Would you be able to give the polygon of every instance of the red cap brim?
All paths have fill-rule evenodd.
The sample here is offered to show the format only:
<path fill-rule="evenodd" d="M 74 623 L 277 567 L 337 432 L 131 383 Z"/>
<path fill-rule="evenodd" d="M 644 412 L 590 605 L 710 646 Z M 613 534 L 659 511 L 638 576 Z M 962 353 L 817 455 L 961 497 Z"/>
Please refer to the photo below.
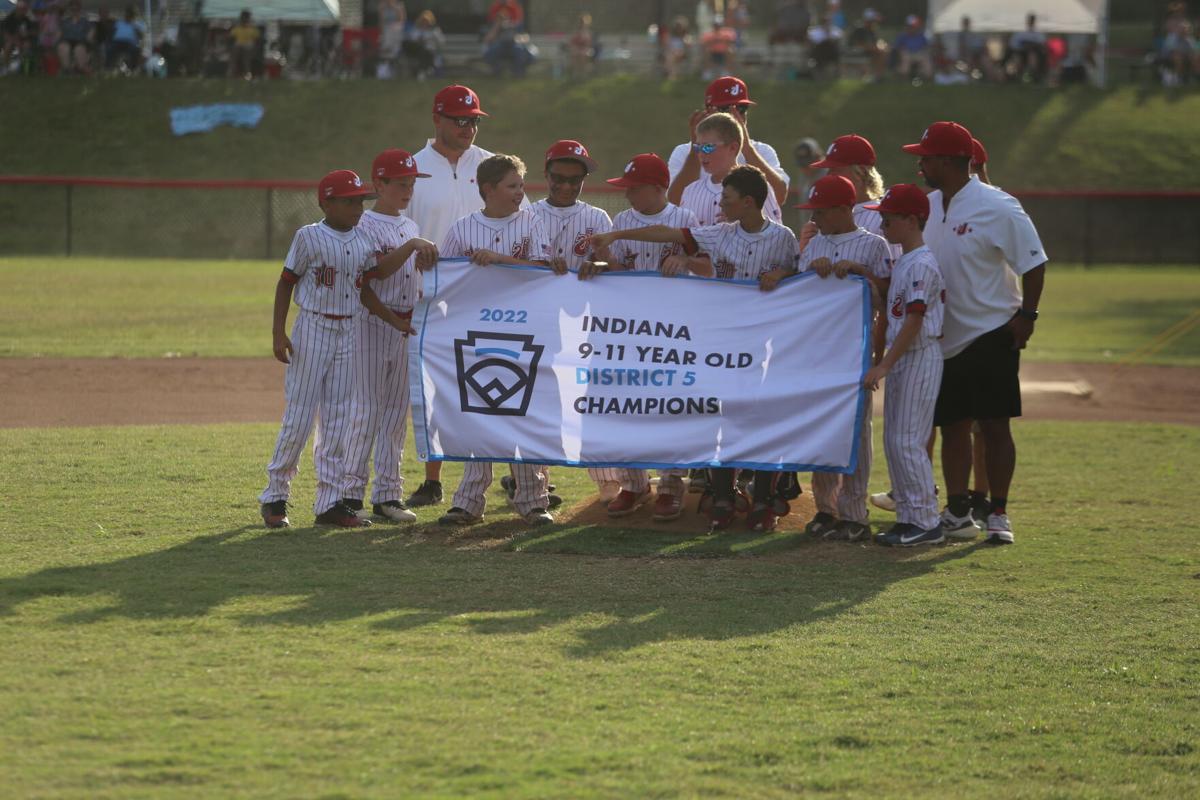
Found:
<path fill-rule="evenodd" d="M 809 164 L 809 168 L 832 168 L 846 166 L 853 166 L 840 161 L 832 160 L 824 158 L 820 160 Z"/>
<path fill-rule="evenodd" d="M 910 144 L 902 146 L 902 150 L 907 153 L 920 156 L 930 155 L 934 155 L 934 154 L 925 149 L 921 144 L 917 143 L 918 144 Z"/>
<path fill-rule="evenodd" d="M 861 207 L 867 210 L 878 211 L 882 210 L 881 209 L 881 204 L 868 204 Z"/>
<path fill-rule="evenodd" d="M 338 192 L 332 195 L 330 195 L 325 199 L 330 199 L 354 197 L 362 196 L 363 197 L 372 197 L 376 195 L 373 189 L 365 187 L 357 190 L 346 192 Z"/>
<path fill-rule="evenodd" d="M 606 182 L 611 185 L 622 188 L 628 188 L 643 185 L 660 185 L 651 182 L 630 180 L 624 177 L 619 178 L 607 179 Z M 667 187 L 659 187 L 663 189 Z"/>
<path fill-rule="evenodd" d="M 572 154 L 553 157 L 546 160 L 544 167 L 547 167 L 551 161 L 564 160 L 574 160 L 583 163 L 589 174 L 596 172 L 598 167 L 595 161 L 588 157 L 574 154 Z"/>

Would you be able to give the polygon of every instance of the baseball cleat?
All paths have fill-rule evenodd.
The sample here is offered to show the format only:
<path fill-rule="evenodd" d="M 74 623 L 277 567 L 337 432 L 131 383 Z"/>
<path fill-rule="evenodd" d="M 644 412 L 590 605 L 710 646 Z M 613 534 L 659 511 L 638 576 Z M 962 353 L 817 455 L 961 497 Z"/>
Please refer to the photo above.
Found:
<path fill-rule="evenodd" d="M 666 522 L 674 520 L 681 516 L 683 511 L 682 497 L 670 495 L 658 494 L 655 500 L 652 517 L 656 521 Z"/>
<path fill-rule="evenodd" d="M 547 505 L 548 509 L 555 509 L 563 504 L 563 498 L 557 494 L 549 493 L 547 496 Z"/>
<path fill-rule="evenodd" d="M 443 516 L 439 518 L 438 523 L 442 525 L 455 525 L 457 526 L 475 524 L 483 520 L 483 515 L 475 515 L 460 507 L 451 507 Z"/>
<path fill-rule="evenodd" d="M 271 529 L 290 527 L 290 523 L 287 511 L 287 500 L 280 500 L 261 504 L 260 512 L 267 528 Z"/>
<path fill-rule="evenodd" d="M 417 519 L 416 514 L 405 506 L 403 502 L 399 500 L 390 500 L 383 503 L 378 503 L 373 505 L 373 511 L 374 515 L 387 519 L 394 522 L 411 522 Z"/>
<path fill-rule="evenodd" d="M 348 498 L 344 498 L 339 502 L 344 506 L 350 509 L 358 516 L 364 518 L 368 517 L 369 515 L 364 509 L 364 504 L 362 499 Z"/>
<path fill-rule="evenodd" d="M 406 501 L 406 506 L 413 507 L 417 507 L 440 504 L 443 500 L 443 491 L 440 481 L 432 480 L 426 480 L 421 485 Z"/>
<path fill-rule="evenodd" d="M 957 540 L 970 540 L 979 535 L 979 526 L 969 513 L 964 517 L 959 517 L 950 512 L 949 508 L 945 508 L 941 515 L 940 524 L 946 537 Z"/>
<path fill-rule="evenodd" d="M 890 533 L 886 542 L 892 546 L 907 547 L 912 547 L 929 544 L 942 544 L 945 540 L 944 531 L 940 524 L 931 529 L 926 530 L 910 524 L 906 529 L 898 533 Z"/>
<path fill-rule="evenodd" d="M 535 508 L 524 514 L 523 519 L 530 525 L 536 527 L 554 523 L 554 517 L 545 509 Z"/>
<path fill-rule="evenodd" d="M 818 512 L 810 522 L 806 526 L 804 530 L 806 534 L 816 536 L 823 536 L 837 525 L 837 519 L 832 515 L 826 512 Z"/>
<path fill-rule="evenodd" d="M 871 539 L 871 529 L 867 524 L 853 521 L 842 520 L 824 533 L 823 538 L 827 540 L 856 542 Z"/>
<path fill-rule="evenodd" d="M 710 518 L 710 532 L 720 531 L 729 527 L 736 516 L 736 510 L 732 501 L 727 499 L 723 499 L 714 502 L 709 512 Z"/>
<path fill-rule="evenodd" d="M 770 532 L 775 530 L 777 525 L 777 517 L 772 507 L 768 505 L 758 505 L 749 512 L 747 520 L 749 528 L 755 532 Z"/>
<path fill-rule="evenodd" d="M 618 517 L 625 516 L 634 512 L 651 498 L 649 487 L 643 492 L 639 494 L 626 490 L 620 490 L 617 496 L 607 504 L 606 510 L 610 517 Z"/>
<path fill-rule="evenodd" d="M 372 524 L 369 520 L 361 518 L 352 509 L 340 501 L 317 516 L 315 522 L 319 525 L 331 525 L 348 528 L 359 527 L 368 527 Z"/>
<path fill-rule="evenodd" d="M 1002 513 L 993 513 L 987 517 L 987 544 L 1001 545 L 1014 543 L 1014 538 L 1010 522 L 1006 514 Z"/>
<path fill-rule="evenodd" d="M 894 513 L 896 510 L 896 505 L 892 491 L 870 494 L 869 499 L 871 504 L 882 510 Z"/>
<path fill-rule="evenodd" d="M 702 493 L 709 487 L 708 474 L 706 469 L 690 470 L 688 477 L 688 493 Z"/>
<path fill-rule="evenodd" d="M 510 501 L 514 499 L 516 488 L 515 479 L 510 475 L 505 475 L 500 478 L 500 485 L 507 495 Z"/>

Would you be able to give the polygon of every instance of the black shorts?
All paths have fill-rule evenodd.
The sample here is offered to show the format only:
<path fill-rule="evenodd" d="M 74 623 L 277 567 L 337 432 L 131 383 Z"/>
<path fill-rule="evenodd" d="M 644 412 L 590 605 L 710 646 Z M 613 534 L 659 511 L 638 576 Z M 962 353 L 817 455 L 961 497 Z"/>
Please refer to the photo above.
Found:
<path fill-rule="evenodd" d="M 1013 349 L 1013 337 L 1006 324 L 979 337 L 960 353 L 944 361 L 943 374 L 934 414 L 935 426 L 943 426 L 966 420 L 987 420 L 1018 417 L 1022 414 L 1019 377 L 1020 350 Z"/>

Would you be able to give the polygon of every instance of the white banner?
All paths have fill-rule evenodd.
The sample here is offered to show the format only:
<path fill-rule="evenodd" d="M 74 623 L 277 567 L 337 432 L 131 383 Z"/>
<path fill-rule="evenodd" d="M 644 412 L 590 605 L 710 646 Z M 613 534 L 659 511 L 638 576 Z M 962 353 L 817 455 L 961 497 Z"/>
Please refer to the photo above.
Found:
<path fill-rule="evenodd" d="M 665 278 L 656 272 L 613 272 L 585 282 L 537 268 L 472 265 L 463 259 L 444 259 L 425 276 L 424 296 L 412 318 L 420 334 L 410 337 L 410 375 L 416 447 L 421 460 L 520 461 L 574 466 L 699 467 L 727 466 L 775 470 L 849 472 L 854 470 L 866 396 L 861 383 L 869 362 L 870 291 L 862 278 L 822 279 L 809 272 L 787 279 L 773 292 L 761 292 L 756 283 L 687 277 Z"/>

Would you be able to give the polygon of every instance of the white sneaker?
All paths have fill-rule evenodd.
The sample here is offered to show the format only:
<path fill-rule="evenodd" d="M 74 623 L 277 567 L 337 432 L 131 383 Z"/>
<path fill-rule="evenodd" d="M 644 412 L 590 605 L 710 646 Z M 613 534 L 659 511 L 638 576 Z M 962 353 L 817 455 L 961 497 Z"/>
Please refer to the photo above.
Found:
<path fill-rule="evenodd" d="M 969 513 L 963 517 L 959 517 L 951 513 L 948 507 L 942 511 L 941 524 L 944 533 L 947 538 L 958 540 L 971 540 L 978 536 L 980 531 L 980 526 Z"/>
<path fill-rule="evenodd" d="M 395 522 L 411 522 L 417 520 L 417 515 L 406 507 L 402 501 L 396 500 L 392 500 L 382 503 L 374 504 L 372 509 L 374 514 Z"/>
<path fill-rule="evenodd" d="M 869 496 L 869 500 L 872 505 L 882 510 L 895 513 L 896 509 L 896 504 L 891 491 L 887 492 L 876 493 Z"/>
<path fill-rule="evenodd" d="M 997 514 L 993 513 L 988 516 L 987 523 L 987 543 L 1000 545 L 1014 543 L 1014 537 L 1009 519 L 1006 514 Z"/>

